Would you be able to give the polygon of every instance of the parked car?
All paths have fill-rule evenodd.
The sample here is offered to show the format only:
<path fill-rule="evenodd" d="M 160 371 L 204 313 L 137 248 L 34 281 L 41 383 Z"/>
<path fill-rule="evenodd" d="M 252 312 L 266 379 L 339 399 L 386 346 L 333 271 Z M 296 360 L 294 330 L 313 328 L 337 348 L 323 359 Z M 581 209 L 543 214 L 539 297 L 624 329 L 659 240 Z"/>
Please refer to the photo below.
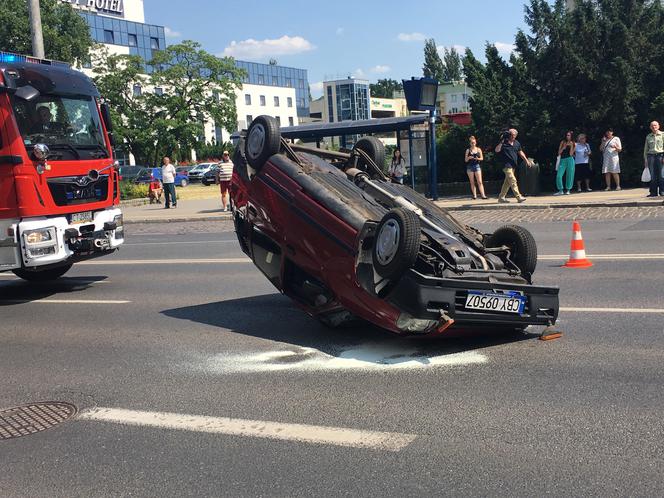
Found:
<path fill-rule="evenodd" d="M 202 180 L 202 176 L 208 171 L 218 163 L 201 163 L 192 168 L 189 172 L 189 178 L 190 182 L 197 182 Z"/>
<path fill-rule="evenodd" d="M 537 247 L 533 237 L 523 226 L 505 225 L 489 235 L 456 220 L 450 213 L 406 186 L 389 182 L 382 171 L 385 153 L 382 143 L 372 136 L 359 139 L 349 154 L 315 149 L 281 141 L 278 122 L 269 116 L 260 116 L 254 120 L 238 144 L 231 190 L 234 223 L 241 248 L 275 287 L 296 301 L 301 308 L 327 325 L 336 326 L 358 317 L 390 331 L 402 334 L 440 334 L 454 328 L 481 328 L 522 330 L 531 325 L 553 325 L 559 312 L 558 287 L 534 285 L 532 280 L 537 261 Z"/>
<path fill-rule="evenodd" d="M 208 169 L 202 176 L 201 181 L 203 185 L 208 186 L 216 183 L 216 176 L 219 169 L 219 165 L 215 164 L 212 168 Z"/>
<path fill-rule="evenodd" d="M 149 183 L 156 179 L 162 181 L 162 177 L 161 168 L 143 168 L 139 173 L 135 180 L 134 179 L 135 183 Z M 176 186 L 185 187 L 189 184 L 189 180 L 187 175 L 181 173 L 176 170 L 176 174 L 175 181 Z"/>
<path fill-rule="evenodd" d="M 120 166 L 118 172 L 119 170 L 119 176 L 121 181 L 124 180 L 128 180 L 132 181 L 136 179 L 140 172 L 144 167 L 142 166 L 132 166 L 126 165 L 128 166 Z"/>
<path fill-rule="evenodd" d="M 195 166 L 191 165 L 186 165 L 188 166 L 177 166 L 176 169 L 176 173 L 179 173 L 188 177 L 190 169 L 191 170 Z"/>

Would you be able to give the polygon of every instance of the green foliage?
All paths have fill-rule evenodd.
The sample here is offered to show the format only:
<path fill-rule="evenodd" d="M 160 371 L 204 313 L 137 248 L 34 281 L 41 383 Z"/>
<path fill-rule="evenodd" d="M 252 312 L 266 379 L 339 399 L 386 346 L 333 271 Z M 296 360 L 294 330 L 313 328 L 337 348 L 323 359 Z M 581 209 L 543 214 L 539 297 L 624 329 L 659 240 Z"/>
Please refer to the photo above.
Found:
<path fill-rule="evenodd" d="M 460 56 L 456 49 L 453 47 L 448 50 L 446 47 L 444 50 L 443 61 L 444 67 L 441 82 L 447 82 L 458 81 L 462 79 L 462 61 Z"/>
<path fill-rule="evenodd" d="M 519 31 L 516 37 L 516 51 L 507 62 L 502 59 L 493 45 L 486 46 L 486 64 L 481 63 L 467 50 L 463 62 L 467 82 L 474 92 L 470 102 L 480 142 L 493 145 L 498 142 L 499 132 L 510 125 L 520 130 L 519 138 L 527 154 L 550 170 L 555 159 L 559 141 L 566 129 L 586 133 L 597 158 L 599 141 L 606 128 L 612 126 L 622 141 L 624 152 L 621 156 L 622 171 L 629 181 L 641 172 L 643 142 L 650 120 L 661 118 L 664 108 L 664 6 L 657 0 L 577 0 L 575 10 L 566 9 L 565 0 L 529 0 L 525 20 L 530 32 Z"/>
<path fill-rule="evenodd" d="M 159 164 L 161 155 L 169 155 L 174 159 L 187 160 L 191 150 L 201 146 L 200 140 L 204 133 L 204 121 L 211 121 L 224 129 L 234 131 L 237 125 L 235 102 L 235 90 L 240 87 L 244 71 L 236 67 L 231 58 L 219 58 L 202 50 L 197 42 L 185 41 L 154 53 L 154 59 L 147 63 L 156 69 L 151 75 L 144 74 L 144 62 L 137 56 L 101 54 L 94 62 L 95 80 L 102 96 L 110 105 L 115 127 L 116 142 L 124 144 L 140 164 Z M 134 85 L 139 85 L 144 89 L 140 95 L 134 95 Z M 153 88 L 162 88 L 164 92 L 160 96 L 149 90 Z"/>
<path fill-rule="evenodd" d="M 86 21 L 69 5 L 59 0 L 40 0 L 40 8 L 45 54 L 46 58 L 68 62 L 72 64 L 78 64 L 89 59 L 89 52 L 93 44 Z M 24 54 L 32 54 L 32 47 L 27 0 L 1 0 L 0 5 L 0 50 Z"/>
<path fill-rule="evenodd" d="M 120 196 L 121 200 L 125 200 L 141 198 L 146 198 L 148 195 L 148 184 L 136 184 L 129 180 L 124 180 L 120 182 Z"/>
<path fill-rule="evenodd" d="M 403 90 L 403 86 L 401 82 L 391 79 L 380 79 L 374 84 L 370 84 L 370 94 L 372 97 L 383 98 L 393 98 L 394 91 L 399 91 Z"/>
<path fill-rule="evenodd" d="M 199 142 L 195 148 L 197 161 L 220 161 L 224 151 L 228 151 L 231 158 L 233 157 L 234 151 L 233 145 L 229 142 L 219 144 L 213 143 L 205 143 Z"/>
<path fill-rule="evenodd" d="M 435 79 L 440 82 L 444 81 L 444 65 L 439 53 L 434 39 L 430 38 L 425 41 L 424 52 L 424 56 L 423 75 L 426 77 Z"/>

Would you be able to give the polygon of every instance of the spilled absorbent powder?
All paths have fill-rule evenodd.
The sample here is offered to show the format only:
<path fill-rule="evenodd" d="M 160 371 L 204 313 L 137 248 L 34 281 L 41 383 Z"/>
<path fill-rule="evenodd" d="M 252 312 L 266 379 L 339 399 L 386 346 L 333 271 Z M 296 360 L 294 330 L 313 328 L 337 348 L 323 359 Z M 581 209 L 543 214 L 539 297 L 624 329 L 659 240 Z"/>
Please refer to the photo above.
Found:
<path fill-rule="evenodd" d="M 206 359 L 199 367 L 209 373 L 253 373 L 283 371 L 359 370 L 388 370 L 421 369 L 437 367 L 452 367 L 485 363 L 489 360 L 485 355 L 474 351 L 435 355 L 431 355 L 415 350 L 412 346 L 376 344 L 366 344 L 342 350 L 336 354 L 329 354 L 313 348 L 297 347 L 285 350 L 240 354 L 220 354 Z"/>

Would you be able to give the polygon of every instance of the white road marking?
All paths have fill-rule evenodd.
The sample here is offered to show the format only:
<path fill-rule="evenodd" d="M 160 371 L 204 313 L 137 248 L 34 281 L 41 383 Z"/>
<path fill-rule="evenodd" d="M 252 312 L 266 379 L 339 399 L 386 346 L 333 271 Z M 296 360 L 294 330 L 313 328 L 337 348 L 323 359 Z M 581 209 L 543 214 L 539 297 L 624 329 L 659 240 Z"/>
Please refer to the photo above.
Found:
<path fill-rule="evenodd" d="M 140 259 L 104 260 L 91 260 L 77 263 L 77 265 L 137 265 L 160 264 L 244 264 L 253 262 L 248 258 L 202 258 L 200 259 Z"/>
<path fill-rule="evenodd" d="M 664 254 L 649 254 L 645 253 L 637 254 L 597 254 L 587 253 L 586 255 L 588 259 L 593 260 L 655 260 L 664 259 Z M 548 261 L 549 260 L 566 260 L 570 255 L 538 255 L 538 260 Z"/>
<path fill-rule="evenodd" d="M 35 303 L 42 304 L 40 303 L 49 304 L 124 304 L 131 303 L 131 301 L 125 300 L 96 300 L 74 299 L 55 299 L 45 298 L 43 299 L 18 299 L 14 300 L 12 299 L 8 300 L 0 299 L 0 304 L 14 304 Z"/>
<path fill-rule="evenodd" d="M 443 367 L 458 367 L 488 362 L 486 355 L 473 351 L 445 354 L 430 354 L 419 351 L 412 344 L 405 341 L 395 341 L 390 344 L 371 343 L 347 348 L 332 355 L 314 348 L 297 347 L 293 349 L 241 354 L 230 354 L 224 353 L 204 358 L 193 367 L 208 374 L 265 373 L 279 371 L 318 371 L 341 370 L 386 371 Z"/>
<path fill-rule="evenodd" d="M 80 413 L 77 418 L 81 420 L 86 420 L 187 431 L 262 438 L 309 443 L 398 452 L 403 449 L 416 439 L 417 435 L 386 432 L 378 432 L 345 428 L 251 420 L 162 412 L 139 411 L 115 408 L 94 408 Z"/>
<path fill-rule="evenodd" d="M 237 240 L 213 240 L 209 241 L 184 241 L 162 242 L 144 242 L 128 243 L 124 243 L 123 246 L 134 246 L 157 245 L 174 245 L 178 244 L 182 245 L 197 244 L 206 244 L 227 243 L 231 243 L 238 244 Z"/>
<path fill-rule="evenodd" d="M 582 307 L 560 307 L 558 311 L 565 312 L 586 312 L 609 313 L 632 313 L 637 314 L 641 313 L 652 314 L 664 314 L 664 308 L 604 308 Z"/>

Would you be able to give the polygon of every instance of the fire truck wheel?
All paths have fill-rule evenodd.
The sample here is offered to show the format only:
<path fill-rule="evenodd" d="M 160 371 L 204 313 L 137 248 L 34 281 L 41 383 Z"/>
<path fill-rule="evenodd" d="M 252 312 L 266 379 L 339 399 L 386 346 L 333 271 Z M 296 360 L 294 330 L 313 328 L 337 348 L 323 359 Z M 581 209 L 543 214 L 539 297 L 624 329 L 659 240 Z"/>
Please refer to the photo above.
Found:
<path fill-rule="evenodd" d="M 54 280 L 65 274 L 72 266 L 72 264 L 68 264 L 66 265 L 39 271 L 31 271 L 23 269 L 19 269 L 13 270 L 13 273 L 22 279 L 33 282 L 45 282 Z"/>

